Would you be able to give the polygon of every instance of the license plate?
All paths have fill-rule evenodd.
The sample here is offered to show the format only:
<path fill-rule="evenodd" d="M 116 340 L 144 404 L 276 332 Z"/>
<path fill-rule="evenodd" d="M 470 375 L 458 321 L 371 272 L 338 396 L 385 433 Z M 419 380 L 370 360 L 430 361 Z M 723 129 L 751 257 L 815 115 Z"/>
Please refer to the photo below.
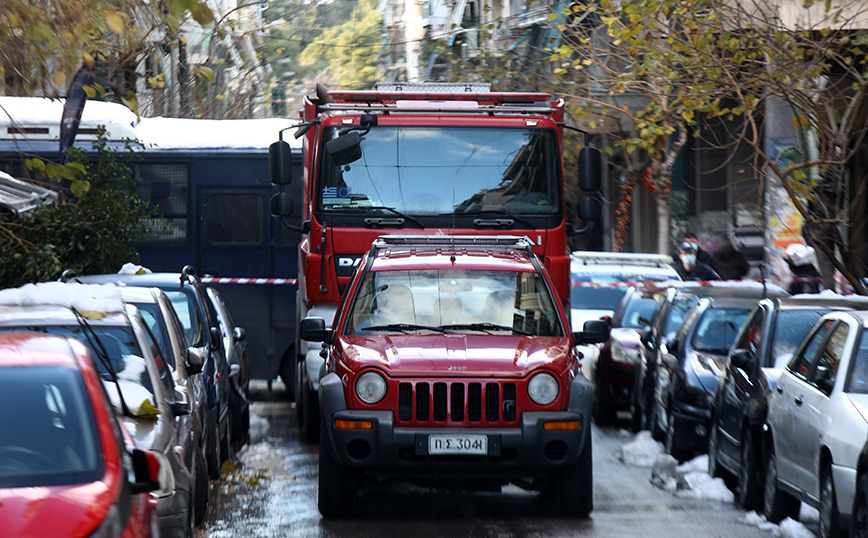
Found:
<path fill-rule="evenodd" d="M 488 441 L 487 436 L 483 435 L 465 434 L 433 434 L 428 436 L 428 452 L 433 455 L 450 454 L 455 454 L 486 455 L 488 451 Z"/>

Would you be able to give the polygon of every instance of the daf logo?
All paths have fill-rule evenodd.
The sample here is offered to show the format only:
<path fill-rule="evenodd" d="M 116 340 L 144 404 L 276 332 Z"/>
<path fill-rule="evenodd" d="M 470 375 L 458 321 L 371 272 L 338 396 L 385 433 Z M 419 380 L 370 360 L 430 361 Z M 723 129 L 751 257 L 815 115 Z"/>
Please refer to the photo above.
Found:
<path fill-rule="evenodd" d="M 447 367 L 448 372 L 449 371 L 466 371 L 468 367 L 464 366 L 453 366 L 451 365 Z"/>
<path fill-rule="evenodd" d="M 361 257 L 338 257 L 338 267 L 353 267 L 357 266 L 360 261 Z"/>

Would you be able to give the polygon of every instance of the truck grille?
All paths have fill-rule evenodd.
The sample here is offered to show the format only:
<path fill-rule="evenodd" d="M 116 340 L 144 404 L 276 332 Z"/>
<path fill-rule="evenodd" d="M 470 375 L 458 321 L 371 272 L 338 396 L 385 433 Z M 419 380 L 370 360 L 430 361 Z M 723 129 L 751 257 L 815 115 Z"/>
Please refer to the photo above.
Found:
<path fill-rule="evenodd" d="M 485 382 L 401 382 L 398 388 L 398 422 L 443 423 L 447 422 L 456 423 L 466 422 L 481 423 L 515 422 L 517 418 L 516 401 L 516 385 L 512 383 Z"/>

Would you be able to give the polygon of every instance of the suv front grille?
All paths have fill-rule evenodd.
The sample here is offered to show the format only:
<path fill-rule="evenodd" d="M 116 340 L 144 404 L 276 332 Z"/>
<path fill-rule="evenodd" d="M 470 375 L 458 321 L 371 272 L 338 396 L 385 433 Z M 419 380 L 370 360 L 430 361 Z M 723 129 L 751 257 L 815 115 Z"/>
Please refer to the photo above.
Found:
<path fill-rule="evenodd" d="M 398 422 L 441 423 L 482 423 L 513 422 L 517 421 L 516 388 L 515 383 L 456 381 L 452 382 L 400 382 L 398 389 Z"/>

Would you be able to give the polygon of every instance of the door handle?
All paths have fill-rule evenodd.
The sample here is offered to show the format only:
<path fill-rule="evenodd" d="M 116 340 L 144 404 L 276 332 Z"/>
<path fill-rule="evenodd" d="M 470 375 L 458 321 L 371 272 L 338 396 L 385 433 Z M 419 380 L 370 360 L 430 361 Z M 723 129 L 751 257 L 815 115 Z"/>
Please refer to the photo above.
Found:
<path fill-rule="evenodd" d="M 803 402 L 803 400 L 801 396 L 794 398 L 794 401 L 797 406 L 801 406 Z"/>

